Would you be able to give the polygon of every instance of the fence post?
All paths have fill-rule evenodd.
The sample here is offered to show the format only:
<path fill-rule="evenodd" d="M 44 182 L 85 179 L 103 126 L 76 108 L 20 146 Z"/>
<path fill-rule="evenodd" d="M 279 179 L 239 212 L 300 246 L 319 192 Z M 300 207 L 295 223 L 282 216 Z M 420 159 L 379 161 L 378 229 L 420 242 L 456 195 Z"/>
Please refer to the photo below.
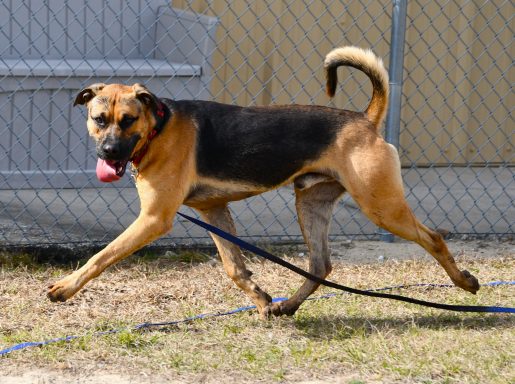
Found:
<path fill-rule="evenodd" d="M 407 8 L 407 0 L 393 0 L 391 39 L 389 74 L 390 99 L 386 121 L 386 127 L 385 140 L 399 149 L 400 120 L 401 100 L 404 63 L 404 52 Z M 382 241 L 390 242 L 394 242 L 394 235 L 382 229 L 379 232 Z"/>

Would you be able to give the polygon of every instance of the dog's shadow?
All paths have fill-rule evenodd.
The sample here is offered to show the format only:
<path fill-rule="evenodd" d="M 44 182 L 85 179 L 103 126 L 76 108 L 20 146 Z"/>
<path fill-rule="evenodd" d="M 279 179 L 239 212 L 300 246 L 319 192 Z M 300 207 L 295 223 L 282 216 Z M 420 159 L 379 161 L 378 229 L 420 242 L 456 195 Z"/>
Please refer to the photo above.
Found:
<path fill-rule="evenodd" d="M 415 328 L 430 330 L 445 331 L 450 329 L 455 330 L 467 330 L 510 329 L 515 326 L 515 320 L 513 316 L 489 314 L 485 315 L 463 315 L 447 313 L 434 315 L 394 317 L 368 317 L 358 316 L 354 317 L 342 315 L 326 315 L 314 317 L 308 316 L 299 316 L 294 319 L 294 325 L 308 337 L 316 339 L 349 339 L 356 336 L 366 337 L 381 333 L 389 333 L 404 334 Z"/>

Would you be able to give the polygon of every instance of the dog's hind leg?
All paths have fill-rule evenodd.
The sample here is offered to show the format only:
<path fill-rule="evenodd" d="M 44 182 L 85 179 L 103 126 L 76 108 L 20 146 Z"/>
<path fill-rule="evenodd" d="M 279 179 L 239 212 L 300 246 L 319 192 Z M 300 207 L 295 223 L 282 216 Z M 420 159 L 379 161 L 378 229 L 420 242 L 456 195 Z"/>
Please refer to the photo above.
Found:
<path fill-rule="evenodd" d="M 340 183 L 333 181 L 329 182 L 325 181 L 313 185 L 309 185 L 305 188 L 304 182 L 295 182 L 296 204 L 298 219 L 304 238 L 309 250 L 309 272 L 317 277 L 324 278 L 331 272 L 330 251 L 328 245 L 328 233 L 334 205 L 336 202 L 345 191 Z M 275 315 L 293 315 L 306 298 L 314 292 L 320 285 L 316 282 L 306 279 L 302 285 L 295 293 L 292 297 L 285 301 L 271 304 L 269 311 Z"/>
<path fill-rule="evenodd" d="M 265 308 L 267 308 L 272 299 L 267 293 L 262 290 L 250 278 L 252 272 L 246 269 L 242 256 L 241 251 L 239 247 L 212 234 L 211 235 L 214 241 L 220 254 L 225 271 L 238 287 L 244 291 L 252 300 L 255 304 L 261 316 L 266 318 Z M 226 204 L 206 209 L 198 210 L 205 221 L 231 234 L 235 234 L 235 227 L 229 210 Z"/>
<path fill-rule="evenodd" d="M 365 151 L 357 151 L 349 155 L 346 164 L 345 180 L 344 185 L 366 216 L 379 226 L 402 238 L 416 242 L 429 252 L 445 270 L 455 285 L 472 293 L 476 292 L 479 288 L 478 280 L 468 272 L 459 270 L 441 235 L 425 226 L 417 219 L 405 200 L 400 170 L 400 164 L 396 149 L 380 139 Z"/>

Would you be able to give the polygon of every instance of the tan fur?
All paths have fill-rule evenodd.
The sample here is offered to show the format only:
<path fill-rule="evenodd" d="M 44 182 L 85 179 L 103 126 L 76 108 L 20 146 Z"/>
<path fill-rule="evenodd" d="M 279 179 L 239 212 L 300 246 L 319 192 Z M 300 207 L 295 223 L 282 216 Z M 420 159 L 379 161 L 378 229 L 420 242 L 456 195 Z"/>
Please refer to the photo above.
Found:
<path fill-rule="evenodd" d="M 352 46 L 348 46 L 334 49 L 325 56 L 324 67 L 326 71 L 327 83 L 327 92 L 330 97 L 334 97 L 337 80 L 337 67 L 342 65 L 357 66 L 373 81 L 373 94 L 370 102 L 366 110 L 366 114 L 378 131 L 386 114 L 386 108 L 388 103 L 389 85 L 389 78 L 381 58 L 377 57 L 371 50 L 366 50 Z"/>
<path fill-rule="evenodd" d="M 467 272 L 458 269 L 441 236 L 419 222 L 405 201 L 397 151 L 380 136 L 377 129 L 386 109 L 387 97 L 379 96 L 385 89 L 374 89 L 374 95 L 367 111 L 368 117 L 356 118 L 338 128 L 337 137 L 317 159 L 306 162 L 300 170 L 273 188 L 292 183 L 295 187 L 297 213 L 302 232 L 310 252 L 309 271 L 324 279 L 331 271 L 327 236 L 334 204 L 346 190 L 351 195 L 366 216 L 376 224 L 405 239 L 417 242 L 436 258 L 456 285 L 474 294 L 479 288 L 477 280 Z M 53 301 L 66 301 L 89 281 L 108 267 L 171 230 L 173 218 L 182 203 L 196 208 L 206 221 L 234 234 L 235 227 L 227 206 L 229 202 L 264 192 L 269 189 L 259 185 L 215 178 L 202 177 L 196 173 L 195 157 L 197 122 L 194 117 L 175 112 L 173 116 L 149 147 L 148 152 L 139 165 L 136 185 L 141 202 L 141 211 L 137 219 L 118 237 L 104 249 L 95 255 L 81 268 L 49 287 L 48 296 Z M 251 272 L 247 270 L 238 247 L 213 235 L 227 274 L 252 300 L 263 317 L 271 315 L 293 314 L 305 299 L 318 288 L 318 284 L 307 280 L 291 298 L 281 303 L 271 303 L 271 298 L 251 278 Z M 148 91 L 140 86 L 96 85 L 80 92 L 75 102 L 88 105 L 90 115 L 100 111 L 114 115 L 126 113 L 139 114 L 138 122 L 128 132 L 120 132 L 113 128 L 112 134 L 120 135 L 141 132 L 142 142 L 155 123 L 153 115 L 136 96 Z M 387 77 L 380 61 L 372 54 L 353 47 L 333 51 L 327 56 L 326 65 L 332 65 L 351 58 L 356 65 L 379 72 L 379 81 L 373 81 L 374 86 L 387 87 Z M 88 130 L 97 141 L 106 133 L 96 129 L 88 118 Z M 294 110 L 298 110 L 298 106 L 290 106 Z M 264 107 L 261 113 L 268 113 Z M 135 150 L 143 145 L 138 143 Z"/>

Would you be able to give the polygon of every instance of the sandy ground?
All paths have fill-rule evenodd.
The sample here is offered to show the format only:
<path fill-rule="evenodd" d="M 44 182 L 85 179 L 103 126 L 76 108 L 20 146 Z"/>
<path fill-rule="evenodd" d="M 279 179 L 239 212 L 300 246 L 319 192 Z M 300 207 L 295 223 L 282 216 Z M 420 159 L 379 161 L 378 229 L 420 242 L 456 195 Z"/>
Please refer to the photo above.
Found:
<path fill-rule="evenodd" d="M 387 260 L 398 260 L 419 259 L 432 260 L 432 256 L 418 245 L 411 242 L 397 240 L 393 243 L 389 243 L 377 241 L 361 241 L 332 243 L 331 246 L 333 258 L 343 262 L 360 263 L 368 263 L 381 262 Z M 515 241 L 500 241 L 478 240 L 468 241 L 458 240 L 446 241 L 449 249 L 453 255 L 457 257 L 462 256 L 488 258 L 503 256 L 510 254 L 515 254 Z"/>
<path fill-rule="evenodd" d="M 64 375 L 61 373 L 42 370 L 31 370 L 19 376 L 1 376 L 1 384 L 59 384 L 63 383 L 86 384 L 179 384 L 184 382 L 171 379 L 161 376 L 156 376 L 150 377 L 141 375 L 137 376 L 125 377 L 120 375 L 96 373 L 80 373 L 80 375 Z M 298 384 L 324 384 L 328 383 L 337 384 L 343 384 L 352 383 L 352 379 L 359 383 L 357 377 L 352 375 L 348 376 L 332 377 L 325 380 L 321 380 L 299 381 Z M 219 378 L 215 380 L 206 378 L 205 383 L 224 383 L 223 378 Z M 379 381 L 367 381 L 367 384 L 379 384 Z"/>
<path fill-rule="evenodd" d="M 0 373 L 0 384 L 50 384 L 73 383 L 81 384 L 106 383 L 114 384 L 151 383 L 179 383 L 174 379 L 162 376 L 154 376 L 150 377 L 144 374 L 126 373 L 115 374 L 106 367 L 99 366 L 95 369 L 89 368 L 79 372 L 75 368 L 61 367 L 64 369 L 34 369 L 30 364 L 10 370 L 8 361 L 0 359 L 0 366 L 3 373 Z M 417 245 L 405 242 L 388 243 L 375 241 L 348 241 L 331 243 L 333 258 L 334 262 L 353 263 L 382 263 L 387 260 L 432 259 L 429 255 Z M 496 241 L 476 240 L 474 241 L 449 241 L 448 244 L 451 251 L 457 257 L 464 255 L 468 257 L 487 258 L 503 257 L 515 255 L 515 240 Z M 353 381 L 353 376 L 327 378 L 327 382 L 318 380 L 315 383 L 348 383 Z M 301 257 L 307 254 L 305 246 L 293 246 L 284 251 Z M 215 382 L 223 382 L 223 378 L 206 377 L 202 382 L 210 383 Z M 275 248 L 274 253 L 279 254 L 280 248 Z M 23 353 L 22 350 L 14 353 Z M 213 263 L 218 263 L 214 258 Z"/>
<path fill-rule="evenodd" d="M 126 377 L 120 375 L 96 373 L 92 372 L 88 373 L 83 372 L 77 375 L 64 375 L 61 373 L 42 370 L 31 370 L 19 376 L 0 376 L 1 384 L 59 384 L 63 383 L 86 384 L 180 384 L 185 382 L 175 380 L 161 376 L 148 377 L 143 375 Z M 357 377 L 352 375 L 348 376 L 332 377 L 325 380 L 321 380 L 299 381 L 298 384 L 324 384 L 328 383 L 337 384 L 346 384 L 351 383 L 355 379 L 358 384 L 362 381 L 358 381 Z M 215 380 L 207 378 L 205 383 L 224 383 L 223 378 L 219 378 Z M 367 381 L 367 384 L 378 384 L 384 382 L 374 381 Z"/>

